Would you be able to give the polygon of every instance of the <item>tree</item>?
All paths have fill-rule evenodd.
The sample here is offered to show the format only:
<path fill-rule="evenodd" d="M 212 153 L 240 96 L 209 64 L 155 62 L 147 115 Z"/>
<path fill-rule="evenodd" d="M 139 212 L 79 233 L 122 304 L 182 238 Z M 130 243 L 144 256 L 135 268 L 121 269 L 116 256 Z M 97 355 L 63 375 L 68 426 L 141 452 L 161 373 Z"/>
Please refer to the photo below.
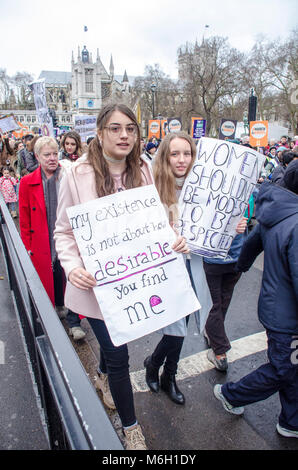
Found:
<path fill-rule="evenodd" d="M 241 89 L 240 71 L 243 60 L 243 55 L 234 48 L 230 47 L 226 38 L 218 37 L 211 37 L 211 38 L 203 40 L 200 46 L 196 43 L 193 45 L 187 44 L 178 50 L 179 77 L 181 81 L 183 97 L 183 104 L 185 117 L 189 120 L 191 116 L 197 115 L 201 115 L 207 120 L 206 131 L 207 135 L 215 132 L 218 126 L 218 118 L 222 113 L 222 109 L 226 106 L 226 102 L 236 95 Z"/>

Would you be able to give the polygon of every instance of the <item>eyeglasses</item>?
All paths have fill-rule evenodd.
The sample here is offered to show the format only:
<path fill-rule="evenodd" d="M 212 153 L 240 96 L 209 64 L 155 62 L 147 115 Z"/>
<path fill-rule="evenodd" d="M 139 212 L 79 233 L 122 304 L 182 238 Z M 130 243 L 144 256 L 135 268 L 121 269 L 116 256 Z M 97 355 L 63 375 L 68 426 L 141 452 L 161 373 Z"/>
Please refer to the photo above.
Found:
<path fill-rule="evenodd" d="M 108 129 L 108 132 L 113 135 L 118 135 L 123 130 L 123 126 L 114 124 L 112 124 L 108 126 L 105 126 L 105 129 Z M 137 132 L 137 126 L 134 124 L 130 124 L 126 126 L 124 126 L 125 132 L 126 130 L 127 135 L 135 135 Z"/>

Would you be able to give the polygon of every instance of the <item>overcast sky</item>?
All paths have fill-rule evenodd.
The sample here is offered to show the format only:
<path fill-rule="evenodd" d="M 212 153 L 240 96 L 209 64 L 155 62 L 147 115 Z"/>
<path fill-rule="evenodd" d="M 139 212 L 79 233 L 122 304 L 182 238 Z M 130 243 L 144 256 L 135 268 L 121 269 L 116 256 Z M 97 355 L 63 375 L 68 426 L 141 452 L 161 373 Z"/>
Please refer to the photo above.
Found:
<path fill-rule="evenodd" d="M 109 71 L 110 58 L 112 53 L 116 75 L 123 75 L 125 68 L 128 75 L 142 75 L 146 64 L 152 65 L 159 63 L 163 71 L 173 78 L 177 78 L 177 49 L 187 41 L 193 43 L 202 41 L 203 33 L 206 37 L 215 35 L 228 37 L 230 45 L 242 51 L 249 51 L 260 33 L 272 38 L 286 38 L 297 25 L 297 0 L 120 0 L 0 0 L 0 25 L 1 37 L 0 68 L 5 68 L 10 76 L 19 71 L 27 71 L 37 78 L 42 70 L 71 71 L 71 55 L 73 50 L 76 59 L 78 47 L 85 45 L 95 60 L 97 49 L 104 66 Z M 84 26 L 89 30 L 84 33 Z"/>

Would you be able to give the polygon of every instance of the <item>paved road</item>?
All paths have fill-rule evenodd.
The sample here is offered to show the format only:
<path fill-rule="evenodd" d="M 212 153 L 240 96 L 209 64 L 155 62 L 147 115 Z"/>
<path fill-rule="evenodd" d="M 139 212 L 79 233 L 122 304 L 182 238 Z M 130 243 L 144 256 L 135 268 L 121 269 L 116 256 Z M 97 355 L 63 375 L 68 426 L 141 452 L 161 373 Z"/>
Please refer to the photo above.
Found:
<path fill-rule="evenodd" d="M 278 396 L 276 395 L 263 402 L 247 406 L 244 415 L 240 417 L 231 416 L 222 409 L 221 404 L 213 397 L 213 387 L 215 383 L 223 383 L 227 380 L 236 380 L 266 361 L 266 346 L 262 327 L 258 321 L 256 312 L 257 301 L 262 271 L 262 259 L 260 258 L 252 269 L 242 276 L 236 287 L 227 320 L 227 331 L 233 346 L 230 355 L 230 365 L 227 375 L 216 371 L 206 359 L 206 345 L 204 339 L 198 334 L 193 318 L 191 318 L 186 339 L 183 347 L 178 376 L 178 382 L 186 397 L 186 405 L 182 407 L 171 402 L 163 392 L 156 395 L 149 391 L 145 385 L 143 363 L 144 358 L 151 352 L 161 337 L 157 332 L 129 344 L 131 370 L 137 416 L 144 430 L 148 447 L 153 450 L 288 450 L 298 450 L 298 440 L 280 437 L 275 430 L 280 408 Z M 6 279 L 0 281 L 0 292 L 2 308 L 0 319 L 0 338 L 5 344 L 4 363 L 1 364 L 1 348 L 0 351 L 0 379 L 1 383 L 0 400 L 0 449 L 47 449 L 47 444 L 26 360 L 9 290 Z M 87 340 L 74 345 L 91 380 L 93 381 L 98 361 L 98 346 L 86 319 L 81 322 L 87 332 Z M 108 413 L 120 437 L 120 422 L 116 413 Z M 0 274 L 6 276 L 1 255 L 0 257 Z"/>

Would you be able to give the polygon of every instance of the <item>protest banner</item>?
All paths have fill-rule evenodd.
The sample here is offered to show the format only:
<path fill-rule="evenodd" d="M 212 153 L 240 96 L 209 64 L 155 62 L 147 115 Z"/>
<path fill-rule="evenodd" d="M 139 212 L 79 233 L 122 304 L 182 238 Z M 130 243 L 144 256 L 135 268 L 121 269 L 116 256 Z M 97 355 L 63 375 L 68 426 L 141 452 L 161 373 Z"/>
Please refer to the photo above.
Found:
<path fill-rule="evenodd" d="M 41 128 L 41 132 L 43 136 L 50 136 L 54 137 L 53 122 L 47 106 L 45 86 L 45 79 L 41 79 L 30 84 L 33 94 L 36 111 L 38 117 L 38 121 Z"/>
<path fill-rule="evenodd" d="M 268 121 L 250 121 L 250 138 L 249 142 L 252 147 L 263 147 L 268 145 Z"/>
<path fill-rule="evenodd" d="M 179 200 L 179 208 L 180 212 L 179 227 L 180 232 L 186 239 L 191 251 L 202 256 L 225 259 L 236 232 L 236 226 L 243 216 L 260 173 L 265 157 L 253 149 L 229 142 L 216 139 L 203 137 L 198 143 L 196 158 L 183 186 Z"/>
<path fill-rule="evenodd" d="M 200 117 L 192 117 L 191 120 L 191 130 L 192 128 L 191 134 L 194 139 L 199 139 L 204 136 L 205 136 L 206 130 L 206 120 Z"/>
<path fill-rule="evenodd" d="M 20 127 L 17 122 L 14 116 L 12 115 L 6 115 L 1 117 L 0 118 L 0 133 L 3 134 L 19 129 Z"/>
<path fill-rule="evenodd" d="M 237 120 L 227 119 L 222 119 L 221 122 L 219 132 L 219 139 L 224 140 L 228 138 L 229 139 L 234 139 L 235 137 L 237 122 Z"/>
<path fill-rule="evenodd" d="M 168 118 L 168 132 L 178 132 L 182 130 L 182 123 L 180 118 Z"/>
<path fill-rule="evenodd" d="M 173 251 L 171 247 L 176 239 L 176 235 L 169 224 L 167 215 L 154 184 L 117 193 L 68 208 L 67 212 L 75 238 L 87 271 L 93 275 L 97 282 L 94 292 L 113 343 L 117 346 L 141 337 L 168 325 L 200 308 L 198 300 L 192 288 L 182 255 Z"/>
<path fill-rule="evenodd" d="M 162 139 L 169 133 L 168 128 L 168 119 L 162 119 L 161 122 L 161 137 Z"/>
<path fill-rule="evenodd" d="M 155 137 L 156 139 L 160 139 L 160 120 L 149 120 L 148 123 L 148 139 Z"/>
<path fill-rule="evenodd" d="M 82 142 L 86 142 L 88 137 L 94 137 L 96 134 L 96 122 L 97 118 L 96 115 L 75 115 L 75 117 L 74 130 L 80 135 L 81 139 Z"/>

